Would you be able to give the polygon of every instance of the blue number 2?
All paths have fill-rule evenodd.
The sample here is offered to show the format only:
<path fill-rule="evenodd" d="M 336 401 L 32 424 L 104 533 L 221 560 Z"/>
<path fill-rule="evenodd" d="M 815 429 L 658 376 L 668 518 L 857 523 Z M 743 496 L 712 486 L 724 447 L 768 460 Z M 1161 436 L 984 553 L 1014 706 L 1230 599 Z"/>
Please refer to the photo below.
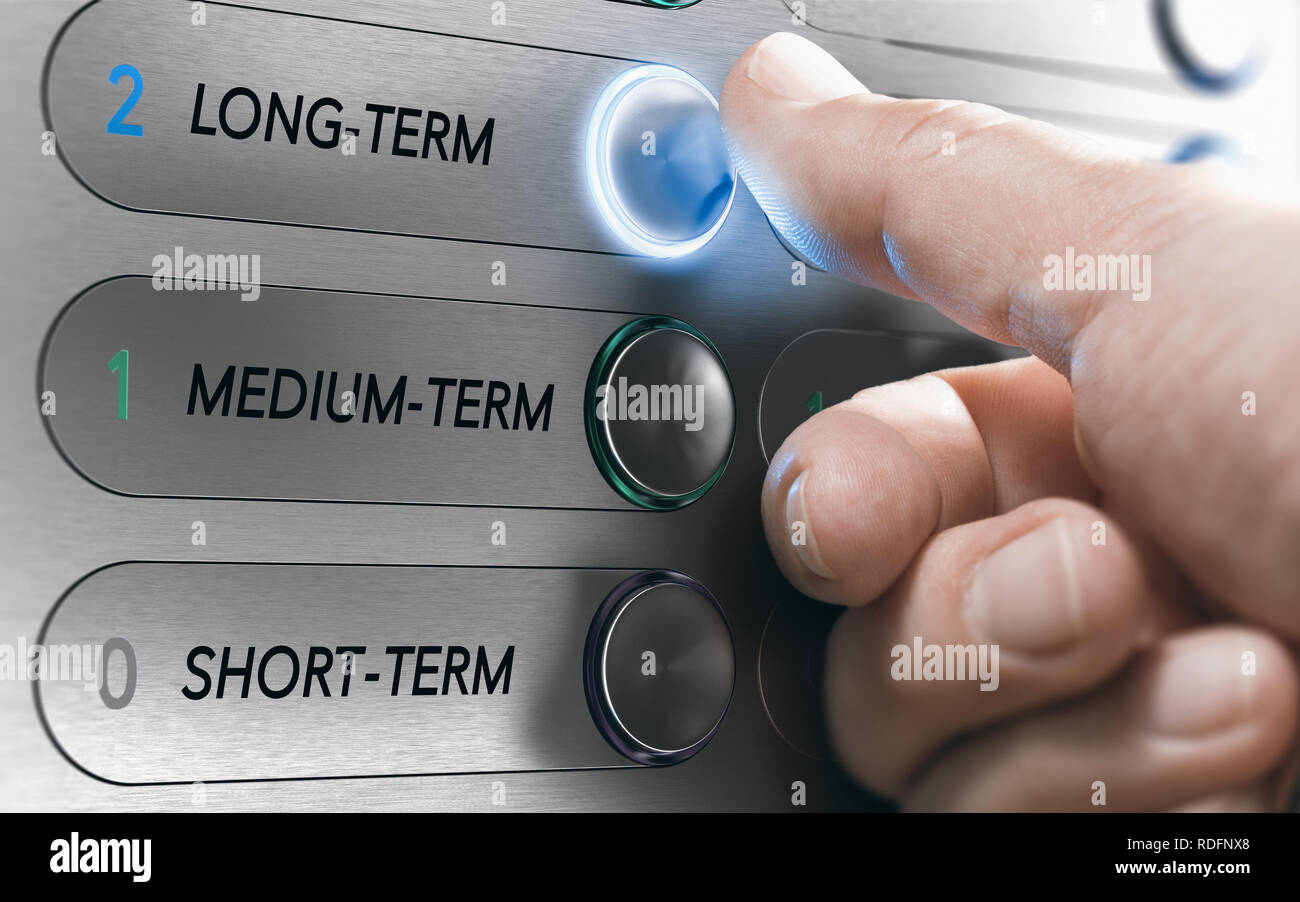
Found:
<path fill-rule="evenodd" d="M 106 125 L 106 133 L 133 136 L 142 136 L 142 125 L 125 123 L 124 120 L 138 101 L 142 93 L 142 76 L 137 68 L 128 64 L 119 64 L 109 74 L 109 83 L 116 85 L 123 76 L 132 81 L 132 90 L 122 105 Z"/>

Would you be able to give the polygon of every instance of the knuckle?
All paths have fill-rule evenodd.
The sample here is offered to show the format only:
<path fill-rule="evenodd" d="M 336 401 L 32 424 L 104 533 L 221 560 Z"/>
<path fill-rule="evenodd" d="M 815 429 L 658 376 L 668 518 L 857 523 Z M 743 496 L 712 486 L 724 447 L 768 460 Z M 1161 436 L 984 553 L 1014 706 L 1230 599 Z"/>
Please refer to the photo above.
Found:
<path fill-rule="evenodd" d="M 941 146 L 945 135 L 952 141 L 962 143 L 987 130 L 1022 121 L 1017 117 L 991 106 L 967 101 L 937 100 L 903 100 L 890 107 L 889 126 L 895 135 L 896 143 L 905 150 L 924 156 L 933 155 Z"/>

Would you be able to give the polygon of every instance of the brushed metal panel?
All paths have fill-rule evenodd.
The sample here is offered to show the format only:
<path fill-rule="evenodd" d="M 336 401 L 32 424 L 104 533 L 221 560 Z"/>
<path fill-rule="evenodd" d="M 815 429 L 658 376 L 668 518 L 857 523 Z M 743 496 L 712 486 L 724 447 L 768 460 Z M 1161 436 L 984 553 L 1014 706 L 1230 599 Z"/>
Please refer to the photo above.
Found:
<path fill-rule="evenodd" d="M 53 603 L 84 573 L 117 561 L 366 563 L 502 567 L 673 568 L 699 577 L 721 601 L 736 640 L 737 685 L 725 728 L 699 755 L 675 767 L 161 786 L 112 786 L 81 772 L 57 752 L 39 720 L 30 684 L 0 680 L 0 752 L 11 765 L 0 772 L 0 808 L 25 810 L 496 810 L 494 784 L 505 783 L 508 810 L 790 810 L 791 782 L 805 783 L 809 809 L 854 809 L 873 803 L 835 767 L 799 755 L 773 730 L 758 696 L 755 650 L 770 607 L 792 594 L 768 556 L 755 512 L 763 471 L 755 419 L 761 379 L 780 349 L 813 325 L 960 332 L 932 310 L 809 271 L 806 286 L 791 287 L 790 261 L 749 194 L 740 190 L 726 229 L 696 255 L 669 263 L 635 258 L 135 212 L 108 204 L 78 183 L 57 157 L 41 157 L 41 65 L 59 29 L 82 4 L 77 0 L 12 3 L 8 28 L 0 31 L 0 74 L 12 88 L 0 98 L 10 129 L 0 130 L 8 203 L 0 205 L 0 255 L 9 287 L 0 311 L 0 377 L 30 390 L 0 393 L 0 477 L 8 514 L 0 520 L 0 641 L 34 640 Z M 661 514 L 627 511 L 143 498 L 109 493 L 79 476 L 58 453 L 37 407 L 41 345 L 59 314 L 86 286 L 126 273 L 149 274 L 153 257 L 178 245 L 200 253 L 262 254 L 264 282 L 343 291 L 452 297 L 483 302 L 670 315 L 690 321 L 712 337 L 729 364 L 738 400 L 737 446 L 726 473 L 706 497 L 685 510 Z M 579 42 L 606 53 L 626 38 L 712 72 L 726 71 L 721 53 L 764 25 L 755 7 L 709 2 L 728 25 L 700 31 L 648 8 L 586 0 L 562 3 L 511 0 L 511 22 L 543 22 L 512 32 L 519 40 Z M 430 4 L 320 4 L 320 11 L 427 21 Z M 436 5 L 438 16 L 465 22 L 489 11 L 479 3 L 447 2 Z M 192 521 L 207 523 L 207 546 L 191 545 Z M 491 543 L 493 522 L 508 524 L 508 545 Z M 508 266 L 507 285 L 491 279 L 497 260 Z M 538 206 L 556 202 L 540 191 L 530 195 Z M 779 27 L 784 8 L 773 0 L 774 24 Z M 508 203 L 489 192 L 481 203 Z"/>
<path fill-rule="evenodd" d="M 37 683 L 41 707 L 53 738 L 70 759 L 99 779 L 126 784 L 423 774 L 630 766 L 602 738 L 587 712 L 582 673 L 583 643 L 596 607 L 628 571 L 126 563 L 100 570 L 75 586 L 53 612 L 40 640 L 47 645 L 99 645 L 116 636 L 128 640 L 137 658 L 134 696 L 116 709 L 79 681 L 43 679 Z M 259 692 L 257 672 L 247 697 L 241 697 L 241 677 L 231 676 L 220 699 L 215 694 L 223 647 L 230 647 L 231 667 L 255 647 L 255 668 L 270 647 L 290 646 L 301 660 L 291 693 L 275 699 Z M 474 658 L 464 680 L 478 694 L 461 694 L 452 679 L 449 694 L 413 694 L 415 657 L 385 654 L 387 646 L 464 646 Z M 322 678 L 308 680 L 305 673 L 310 647 L 363 646 L 344 697 L 341 655 Z M 489 694 L 475 673 L 479 645 L 496 673 L 509 647 L 514 663 Z M 181 689 L 197 694 L 204 685 L 186 662 L 196 646 L 215 647 L 217 660 L 196 659 L 213 681 L 204 698 L 188 699 Z M 290 684 L 288 656 L 279 653 L 266 668 L 266 684 L 276 691 Z M 125 692 L 125 656 L 112 653 L 105 673 L 111 696 Z M 444 674 L 423 675 L 420 688 L 439 690 Z M 426 666 L 445 660 L 429 655 Z"/>
<path fill-rule="evenodd" d="M 108 204 L 81 186 L 58 158 L 40 155 L 40 135 L 51 126 L 42 111 L 42 67 L 61 27 L 84 4 L 79 0 L 12 0 L 0 36 L 0 62 L 4 204 L 0 204 L 0 260 L 8 289 L 0 310 L 0 380 L 16 390 L 0 393 L 0 488 L 6 503 L 0 527 L 0 641 L 34 640 L 52 605 L 78 577 L 121 560 L 402 564 L 498 567 L 676 568 L 700 578 L 720 600 L 735 637 L 738 682 L 724 728 L 700 755 L 674 767 L 161 786 L 113 786 L 82 773 L 57 752 L 40 722 L 29 683 L 0 680 L 0 808 L 23 810 L 494 810 L 495 783 L 505 784 L 508 810 L 790 810 L 791 782 L 805 782 L 809 811 L 875 805 L 832 764 L 804 757 L 773 729 L 759 692 L 757 657 L 762 628 L 776 604 L 795 597 L 765 552 L 756 504 L 765 466 L 758 442 L 758 398 L 764 377 L 783 348 L 813 328 L 966 334 L 929 309 L 811 271 L 804 287 L 790 285 L 790 259 L 743 187 L 725 229 L 702 251 L 672 264 L 630 257 L 136 212 Z M 179 244 L 199 253 L 262 253 L 265 282 L 308 288 L 675 316 L 696 324 L 720 347 L 734 380 L 738 417 L 736 450 L 726 472 L 710 494 L 685 510 L 660 515 L 631 511 L 141 498 L 108 493 L 82 478 L 60 457 L 36 408 L 41 344 L 61 310 L 88 285 L 126 273 L 149 274 L 152 257 Z M 1289 3 L 1277 30 L 1285 45 L 1258 82 L 1242 93 L 1214 100 L 1073 78 L 820 31 L 808 31 L 875 90 L 915 96 L 938 95 L 995 103 L 1112 139 L 1137 137 L 1157 148 L 1187 131 L 1255 132 L 1260 163 L 1296 177 L 1295 7 Z M 797 28 L 782 0 L 711 0 L 672 13 L 609 0 L 508 0 L 506 22 L 494 25 L 492 4 L 475 0 L 369 3 L 353 0 L 258 0 L 250 5 L 563 50 L 666 62 L 691 71 L 716 93 L 735 56 L 768 32 Z M 557 218 L 571 201 L 537 184 L 524 200 Z M 469 204 L 515 207 L 521 199 L 489 190 Z M 377 65 L 341 47 L 334 59 L 341 70 Z M 515 91 L 542 106 L 558 101 L 518 78 Z M 208 526 L 208 545 L 192 546 L 189 525 L 199 518 Z M 509 526 L 509 545 L 493 546 L 491 524 L 501 519 Z M 509 266 L 508 285 L 490 281 L 496 260 Z M 764 692 L 780 680 L 764 654 Z M 233 7 L 209 2 L 210 24 Z M 179 16 L 189 17 L 190 3 L 174 0 Z"/>
<path fill-rule="evenodd" d="M 1164 86 L 1172 86 L 1173 79 L 1154 27 L 1150 0 L 1110 0 L 1101 4 L 1090 0 L 897 0 L 801 0 L 807 23 L 814 28 L 848 35 L 963 49 L 1013 54 L 1060 63 L 1072 62 L 1111 66 L 1168 76 Z M 796 0 L 784 0 L 792 8 Z"/>
<path fill-rule="evenodd" d="M 602 86 L 635 61 L 231 7 L 216 8 L 205 26 L 190 25 L 190 4 L 124 1 L 91 4 L 70 23 L 52 53 L 47 86 L 49 116 L 68 164 L 90 188 L 112 202 L 136 209 L 572 249 L 617 251 L 590 201 L 582 160 L 588 115 Z M 125 120 L 144 131 L 139 137 L 106 133 L 106 123 L 127 98 L 130 80 L 111 85 L 107 77 L 120 63 L 135 66 L 143 77 L 143 92 Z M 356 133 L 356 155 L 314 145 L 308 134 L 311 126 L 320 141 L 331 142 L 330 121 Z M 272 92 L 278 93 L 291 121 L 301 94 L 299 132 L 292 144 L 281 118 L 271 112 Z M 247 94 L 231 100 L 226 114 L 232 132 L 253 131 L 243 140 L 231 137 L 218 123 L 226 92 L 239 86 L 255 94 L 259 109 Z M 410 109 L 401 126 L 415 132 L 396 141 L 397 114 Z M 488 144 L 475 145 L 491 121 Z M 381 116 L 367 105 L 395 108 Z M 335 102 L 311 113 L 322 97 Z M 437 142 L 426 136 L 426 126 L 440 133 Z M 215 129 L 216 134 L 195 134 L 194 127 Z M 463 116 L 466 139 L 457 140 Z M 480 202 L 490 192 L 499 203 Z"/>
<path fill-rule="evenodd" d="M 56 392 L 59 413 L 46 419 L 65 457 L 86 477 L 110 490 L 136 495 L 565 507 L 630 508 L 601 478 L 586 444 L 583 411 L 586 376 L 604 341 L 629 319 L 620 314 L 266 287 L 257 301 L 244 301 L 239 290 L 156 290 L 150 278 L 126 277 L 94 285 L 72 303 L 52 330 L 43 364 L 42 389 Z M 118 419 L 118 385 L 105 363 L 121 349 L 130 351 L 129 409 L 126 420 Z M 354 392 L 353 414 L 341 415 L 341 392 Z"/>

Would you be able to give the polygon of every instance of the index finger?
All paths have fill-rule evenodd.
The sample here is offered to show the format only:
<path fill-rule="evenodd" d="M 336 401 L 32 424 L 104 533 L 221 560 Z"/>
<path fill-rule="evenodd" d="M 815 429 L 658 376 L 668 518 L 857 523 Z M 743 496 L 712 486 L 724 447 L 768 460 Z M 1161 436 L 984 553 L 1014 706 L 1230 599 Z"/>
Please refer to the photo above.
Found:
<path fill-rule="evenodd" d="M 993 340 L 1019 344 L 1069 376 L 1073 341 L 1097 311 L 1098 277 L 1120 276 L 1137 300 L 1149 292 L 1153 257 L 1172 239 L 1209 214 L 1183 169 L 1116 156 L 1063 130 L 979 104 L 931 100 L 898 100 L 872 93 L 828 54 L 800 36 L 781 32 L 753 45 L 732 68 L 721 97 L 723 120 L 741 176 L 774 225 L 795 250 L 816 265 L 892 293 L 929 302 L 951 318 Z M 1073 277 L 1073 250 L 1105 254 L 1105 267 L 1088 282 Z M 1051 285 L 1053 257 L 1059 257 L 1060 286 Z"/>

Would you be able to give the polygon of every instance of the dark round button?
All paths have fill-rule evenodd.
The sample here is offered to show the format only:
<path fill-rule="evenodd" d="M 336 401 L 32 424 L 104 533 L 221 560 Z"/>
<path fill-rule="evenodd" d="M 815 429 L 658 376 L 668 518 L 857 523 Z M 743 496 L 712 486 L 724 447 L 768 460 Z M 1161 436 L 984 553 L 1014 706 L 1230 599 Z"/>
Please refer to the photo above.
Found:
<path fill-rule="evenodd" d="M 587 384 L 585 421 L 590 448 L 602 475 L 617 492 L 638 505 L 661 510 L 680 508 L 702 496 L 719 478 L 732 452 L 736 420 L 735 403 L 729 376 L 717 349 L 699 332 L 684 322 L 666 317 L 649 317 L 631 322 L 617 331 L 604 345 L 593 364 Z"/>
<path fill-rule="evenodd" d="M 675 764 L 695 754 L 713 737 L 728 708 L 734 684 L 735 662 L 730 630 L 718 604 L 702 585 L 686 576 L 668 571 L 648 571 L 623 582 L 604 600 L 589 630 L 584 664 L 588 703 L 597 727 L 616 750 L 638 763 L 657 765 Z"/>

